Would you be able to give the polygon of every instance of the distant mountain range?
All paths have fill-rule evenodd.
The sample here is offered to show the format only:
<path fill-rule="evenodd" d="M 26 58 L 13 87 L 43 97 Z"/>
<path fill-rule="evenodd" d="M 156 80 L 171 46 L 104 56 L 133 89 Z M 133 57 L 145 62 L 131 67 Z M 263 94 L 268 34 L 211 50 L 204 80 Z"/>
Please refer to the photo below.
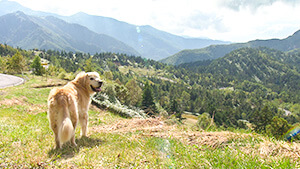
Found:
<path fill-rule="evenodd" d="M 133 25 L 110 18 L 99 16 L 95 16 L 89 15 L 81 12 L 74 15 L 67 17 L 59 17 L 71 23 L 77 23 L 85 26 L 93 31 L 101 34 L 105 34 L 113 37 L 131 46 L 141 54 L 142 56 L 156 60 L 164 58 L 176 53 L 181 50 L 186 49 L 191 49 L 200 48 L 208 46 L 212 44 L 223 44 L 228 42 L 212 40 L 208 39 L 190 38 L 186 38 L 178 36 L 162 31 L 156 29 L 150 26 L 141 26 Z"/>
<path fill-rule="evenodd" d="M 52 49 L 78 51 L 91 53 L 107 51 L 112 52 L 122 52 L 127 54 L 140 55 L 144 57 L 156 60 L 159 60 L 174 54 L 184 49 L 196 49 L 206 47 L 213 44 L 228 44 L 229 42 L 197 38 L 186 38 L 178 36 L 162 31 L 156 29 L 150 26 L 138 26 L 119 21 L 115 19 L 106 17 L 89 15 L 81 12 L 71 16 L 62 16 L 50 13 L 35 11 L 24 7 L 17 3 L 12 1 L 2 0 L 0 3 L 0 13 L 2 22 L 5 28 L 0 28 L 0 43 L 6 43 L 13 46 L 18 46 L 27 49 L 33 48 L 46 49 Z M 26 34 L 31 31 L 21 22 L 22 28 L 19 30 L 10 26 L 20 24 L 20 15 L 24 16 L 27 15 L 24 19 L 30 19 L 26 21 L 30 26 L 36 25 L 33 27 L 39 31 L 32 31 L 30 35 Z M 9 23 L 2 21 L 8 17 L 18 23 L 9 22 Z M 19 12 L 11 15 L 6 15 L 6 14 L 18 11 L 24 11 L 23 15 Z M 83 28 L 86 34 L 81 36 Z M 61 19 L 68 22 L 68 23 L 58 20 Z M 16 38 L 22 41 L 15 41 Z M 14 33 L 12 34 L 3 34 L 5 33 Z M 20 39 L 21 36 L 25 39 Z"/>
<path fill-rule="evenodd" d="M 134 55 L 139 55 L 134 49 L 120 41 L 117 40 L 109 36 L 101 34 L 98 34 L 80 25 L 76 24 L 71 24 L 52 16 L 43 17 L 39 17 L 31 16 L 27 15 L 22 12 L 17 12 L 15 13 L 7 14 L 0 17 L 0 43 L 5 43 L 9 45 L 16 46 L 27 49 L 39 48 L 40 49 L 49 49 L 84 52 L 93 54 L 97 52 L 109 52 L 124 53 Z"/>
<path fill-rule="evenodd" d="M 202 60 L 214 59 L 222 57 L 234 50 L 241 48 L 248 47 L 254 48 L 259 47 L 266 47 L 279 50 L 284 52 L 288 51 L 299 50 L 300 46 L 300 30 L 299 30 L 292 35 L 284 39 L 257 40 L 251 41 L 250 41 L 246 43 L 236 43 L 225 45 L 212 45 L 208 47 L 199 49 L 189 50 L 184 50 L 177 53 L 176 54 L 161 60 L 161 62 L 169 64 L 177 65 L 185 63 L 194 62 Z"/>

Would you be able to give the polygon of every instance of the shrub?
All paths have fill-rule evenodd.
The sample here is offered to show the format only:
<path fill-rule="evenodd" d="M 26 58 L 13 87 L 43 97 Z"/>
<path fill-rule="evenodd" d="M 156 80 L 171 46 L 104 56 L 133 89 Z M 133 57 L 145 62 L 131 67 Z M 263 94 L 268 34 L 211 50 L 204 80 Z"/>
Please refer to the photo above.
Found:
<path fill-rule="evenodd" d="M 197 127 L 203 129 L 203 130 L 207 130 L 213 127 L 215 127 L 215 125 L 212 118 L 209 117 L 211 116 L 207 113 L 204 113 L 198 116 L 198 120 L 196 124 Z"/>
<path fill-rule="evenodd" d="M 59 73 L 58 77 L 59 79 L 63 79 L 63 81 L 66 77 L 66 72 L 63 72 Z"/>
<path fill-rule="evenodd" d="M 292 127 L 285 119 L 277 117 L 278 116 L 274 116 L 272 119 L 270 124 L 266 126 L 266 132 L 269 136 L 273 136 L 278 139 L 281 138 L 282 138 L 283 135 Z"/>
<path fill-rule="evenodd" d="M 250 124 L 251 125 L 249 121 L 240 119 L 240 120 L 237 121 L 238 128 L 245 129 L 249 129 Z"/>

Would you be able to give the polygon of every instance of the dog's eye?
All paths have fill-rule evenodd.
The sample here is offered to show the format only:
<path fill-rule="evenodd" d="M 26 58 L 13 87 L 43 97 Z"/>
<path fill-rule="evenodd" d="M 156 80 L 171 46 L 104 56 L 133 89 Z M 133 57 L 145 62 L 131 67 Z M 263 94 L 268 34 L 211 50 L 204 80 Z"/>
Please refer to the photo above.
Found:
<path fill-rule="evenodd" d="M 94 80 L 94 78 L 90 78 L 90 80 Z"/>

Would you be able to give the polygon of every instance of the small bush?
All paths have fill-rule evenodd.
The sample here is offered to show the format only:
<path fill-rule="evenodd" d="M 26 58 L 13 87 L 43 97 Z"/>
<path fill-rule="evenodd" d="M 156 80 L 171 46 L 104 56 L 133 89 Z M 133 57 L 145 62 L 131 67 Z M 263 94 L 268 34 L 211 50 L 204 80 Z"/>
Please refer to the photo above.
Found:
<path fill-rule="evenodd" d="M 197 127 L 204 130 L 207 130 L 212 128 L 215 127 L 215 122 L 214 124 L 213 120 L 208 113 L 204 113 L 198 116 L 198 120 L 196 124 Z"/>
<path fill-rule="evenodd" d="M 114 102 L 112 102 L 110 101 L 110 97 L 104 93 L 100 93 L 102 94 L 98 94 L 92 98 L 93 103 L 97 106 L 101 108 L 105 108 L 109 110 L 114 113 L 118 114 L 124 117 L 132 117 L 143 118 L 147 118 L 147 116 L 144 112 L 144 111 L 137 108 L 133 108 L 133 107 L 130 108 L 126 106 L 121 104 L 118 100 L 119 99 L 113 98 Z"/>
<path fill-rule="evenodd" d="M 273 136 L 278 139 L 281 138 L 282 138 L 283 135 L 292 127 L 285 119 L 277 117 L 278 116 L 274 116 L 272 119 L 270 124 L 266 126 L 266 132 L 269 136 Z"/>

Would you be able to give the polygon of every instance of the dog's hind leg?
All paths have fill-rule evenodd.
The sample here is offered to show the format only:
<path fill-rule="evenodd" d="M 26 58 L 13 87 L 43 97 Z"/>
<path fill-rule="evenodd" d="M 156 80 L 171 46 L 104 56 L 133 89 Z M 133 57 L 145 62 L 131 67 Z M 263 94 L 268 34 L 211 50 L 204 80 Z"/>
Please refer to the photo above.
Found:
<path fill-rule="evenodd" d="M 62 148 L 61 145 L 58 135 L 58 133 L 55 133 L 55 137 L 56 149 L 61 149 Z"/>
<path fill-rule="evenodd" d="M 59 138 L 58 134 L 59 136 L 58 129 L 56 122 L 55 122 L 51 124 L 51 127 L 53 131 L 55 138 L 56 149 L 60 149 L 61 147 L 61 143 L 59 139 Z"/>
<path fill-rule="evenodd" d="M 49 106 L 48 119 L 49 117 L 50 126 L 54 134 L 55 138 L 56 149 L 62 148 L 61 147 L 61 143 L 59 139 L 59 127 L 58 127 L 59 125 L 57 120 L 59 119 L 55 118 L 57 116 L 57 112 L 52 109 L 54 108 Z"/>
<path fill-rule="evenodd" d="M 72 100 L 71 98 L 69 101 L 70 106 L 69 108 L 70 112 L 70 116 L 74 130 L 74 133 L 71 138 L 71 142 L 74 146 L 78 146 L 77 145 L 75 141 L 75 132 L 78 121 L 78 109 L 75 103 L 74 102 L 75 99 Z"/>

